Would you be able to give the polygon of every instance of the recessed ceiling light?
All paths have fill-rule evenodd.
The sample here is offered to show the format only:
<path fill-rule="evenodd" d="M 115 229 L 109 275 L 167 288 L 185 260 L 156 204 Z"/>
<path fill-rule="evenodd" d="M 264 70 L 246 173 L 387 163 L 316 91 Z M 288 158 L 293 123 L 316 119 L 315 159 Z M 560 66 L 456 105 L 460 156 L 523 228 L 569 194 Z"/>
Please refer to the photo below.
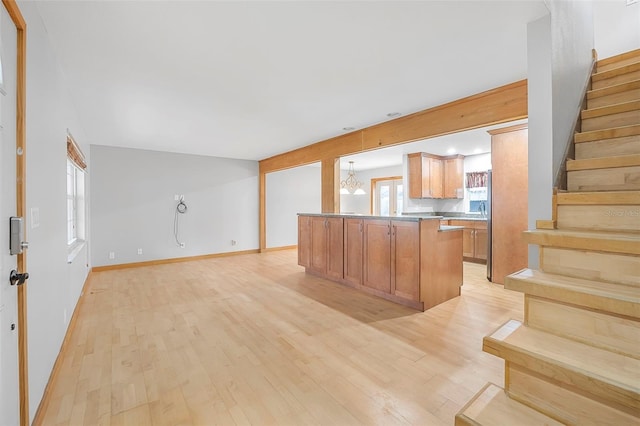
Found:
<path fill-rule="evenodd" d="M 449 148 L 447 151 L 447 153 L 451 155 L 451 154 L 455 154 L 456 153 L 456 149 L 454 148 Z"/>
<path fill-rule="evenodd" d="M 351 127 L 347 126 L 349 127 L 343 127 L 343 129 L 341 130 L 347 131 L 351 131 L 355 130 L 355 127 Z"/>
<path fill-rule="evenodd" d="M 401 113 L 399 112 L 391 112 L 386 115 L 391 118 L 396 117 L 401 115 Z"/>
<path fill-rule="evenodd" d="M 474 148 L 474 153 L 477 154 L 482 153 L 482 149 L 478 148 L 476 148 L 475 150 Z"/>

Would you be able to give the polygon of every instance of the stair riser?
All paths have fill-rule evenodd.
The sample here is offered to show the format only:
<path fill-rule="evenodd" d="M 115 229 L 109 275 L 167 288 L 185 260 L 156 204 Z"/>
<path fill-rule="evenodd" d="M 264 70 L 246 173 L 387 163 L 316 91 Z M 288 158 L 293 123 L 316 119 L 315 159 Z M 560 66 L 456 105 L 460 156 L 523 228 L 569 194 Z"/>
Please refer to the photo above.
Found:
<path fill-rule="evenodd" d="M 594 90 L 612 86 L 623 83 L 630 82 L 634 80 L 640 79 L 640 70 L 636 70 L 628 73 L 615 76 L 610 78 L 597 81 L 592 81 L 592 89 Z"/>
<path fill-rule="evenodd" d="M 616 231 L 640 232 L 640 206 L 636 205 L 559 205 L 557 211 L 557 229 L 581 229 L 599 231 Z"/>
<path fill-rule="evenodd" d="M 636 271 L 640 271 L 640 256 L 635 256 L 618 254 L 548 247 L 542 247 L 540 251 L 540 269 L 545 272 L 592 280 L 605 281 L 640 287 L 640 274 Z"/>
<path fill-rule="evenodd" d="M 575 155 L 576 159 L 584 159 L 606 157 L 636 154 L 640 152 L 640 135 L 636 135 L 627 137 L 608 139 L 599 141 L 579 143 L 575 144 Z"/>
<path fill-rule="evenodd" d="M 602 311 L 589 310 L 576 306 L 559 303 L 553 300 L 525 295 L 525 321 L 528 326 L 536 328 L 578 341 L 635 358 L 640 358 L 640 354 L 637 350 L 637 346 L 640 339 L 640 321 L 618 316 L 610 315 Z"/>
<path fill-rule="evenodd" d="M 623 406 L 630 410 L 637 410 L 640 405 L 640 394 L 632 390 L 617 386 L 592 376 L 588 376 L 579 371 L 572 371 L 542 359 L 526 351 L 521 351 L 510 345 L 485 337 L 483 341 L 483 351 L 501 358 L 524 369 L 528 369 L 543 377 L 563 383 L 563 385 L 582 389 L 612 406 Z"/>
<path fill-rule="evenodd" d="M 625 407 L 617 406 L 613 407 L 591 398 L 587 395 L 581 394 L 558 383 L 544 379 L 529 370 L 522 369 L 515 365 L 507 363 L 505 377 L 507 382 L 505 387 L 510 397 L 566 424 L 575 425 L 628 425 L 637 424 L 638 418 L 633 416 L 634 410 L 629 410 Z"/>
<path fill-rule="evenodd" d="M 640 53 L 633 52 L 633 54 L 629 54 L 625 57 L 610 63 L 605 63 L 599 62 L 596 69 L 598 73 L 606 71 L 628 65 L 635 63 L 640 62 Z"/>
<path fill-rule="evenodd" d="M 635 125 L 640 122 L 640 110 L 631 110 L 633 111 L 628 111 L 591 118 L 583 119 L 582 120 L 581 128 L 583 132 L 588 131 L 605 129 L 626 126 Z"/>
<path fill-rule="evenodd" d="M 634 89 L 608 95 L 596 97 L 587 100 L 587 108 L 590 109 L 613 105 L 621 103 L 628 102 L 640 99 L 640 89 Z"/>
<path fill-rule="evenodd" d="M 634 166 L 630 167 L 624 167 L 605 169 L 587 170 L 569 171 L 567 174 L 567 180 L 568 190 L 572 192 L 579 191 L 605 191 L 628 190 L 640 190 L 640 166 Z"/>

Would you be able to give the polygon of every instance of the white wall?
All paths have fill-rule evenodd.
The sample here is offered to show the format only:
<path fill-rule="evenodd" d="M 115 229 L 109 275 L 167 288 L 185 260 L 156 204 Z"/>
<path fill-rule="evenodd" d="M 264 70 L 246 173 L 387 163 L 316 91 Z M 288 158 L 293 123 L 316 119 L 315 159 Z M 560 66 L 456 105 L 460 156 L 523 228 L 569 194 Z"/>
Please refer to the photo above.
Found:
<path fill-rule="evenodd" d="M 356 171 L 356 177 L 362 184 L 362 188 L 366 194 L 361 195 L 348 194 L 340 195 L 340 211 L 346 213 L 364 214 L 367 215 L 372 214 L 371 209 L 371 180 L 375 178 L 398 176 L 402 176 L 402 165 L 387 167 L 366 170 Z M 348 170 L 341 170 L 341 180 L 348 178 Z"/>
<path fill-rule="evenodd" d="M 556 0 L 548 2 L 551 14 L 552 96 L 553 163 L 554 179 L 562 164 L 568 144 L 572 141 L 574 125 L 581 109 L 584 92 L 590 77 L 592 62 L 592 50 L 594 46 L 594 28 L 593 7 L 591 2 Z"/>
<path fill-rule="evenodd" d="M 640 1 L 626 7 L 626 0 L 610 0 L 606 1 L 598 1 L 594 2 L 594 23 L 595 45 L 598 54 L 598 58 L 602 59 L 640 48 Z"/>
<path fill-rule="evenodd" d="M 246 250 L 258 248 L 258 162 L 251 161 L 91 145 L 92 164 L 91 179 L 92 243 L 91 258 L 94 266 L 127 263 Z M 183 195 L 188 208 L 187 213 L 178 216 L 179 240 L 185 243 L 185 248 L 179 248 L 173 233 L 177 194 Z M 109 252 L 115 252 L 115 259 L 109 259 Z M 137 249 L 142 249 L 142 255 L 137 254 Z"/>
<path fill-rule="evenodd" d="M 84 152 L 91 172 L 88 144 L 67 91 L 64 79 L 34 3 L 21 1 L 19 6 L 27 24 L 27 130 L 27 213 L 33 208 L 39 208 L 40 225 L 34 229 L 27 214 L 27 235 L 30 246 L 27 253 L 30 278 L 28 282 L 28 327 L 30 415 L 32 420 L 39 404 L 90 266 L 87 245 L 83 248 L 70 265 L 67 261 L 66 219 L 66 133 L 68 128 Z"/>
<path fill-rule="evenodd" d="M 550 11 L 550 15 L 528 24 L 528 77 L 529 151 L 529 227 L 534 229 L 536 219 L 551 219 L 551 196 L 555 178 L 562 164 L 568 143 L 572 137 L 573 127 L 580 110 L 585 87 L 590 76 L 594 43 L 594 25 L 593 4 L 589 2 L 552 0 L 546 3 Z M 538 267 L 538 252 L 536 246 L 529 246 L 529 267 Z"/>
<path fill-rule="evenodd" d="M 283 247 L 297 244 L 297 213 L 321 213 L 321 168 L 317 165 L 309 165 L 266 174 L 266 248 Z"/>
<path fill-rule="evenodd" d="M 551 200 L 554 181 L 553 165 L 552 92 L 551 17 L 548 15 L 528 24 L 528 117 L 528 223 L 529 229 L 535 229 L 535 223 L 537 219 L 551 219 Z M 538 245 L 529 245 L 529 267 L 537 268 L 539 259 Z"/>

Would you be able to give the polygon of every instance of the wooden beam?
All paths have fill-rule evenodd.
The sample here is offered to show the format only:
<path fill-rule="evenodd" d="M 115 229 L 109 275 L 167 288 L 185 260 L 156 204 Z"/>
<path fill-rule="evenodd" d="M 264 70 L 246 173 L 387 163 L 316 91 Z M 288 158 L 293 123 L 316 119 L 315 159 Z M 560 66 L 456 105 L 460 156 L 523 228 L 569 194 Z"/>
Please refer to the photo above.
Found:
<path fill-rule="evenodd" d="M 15 0 L 2 0 L 3 4 L 14 24 L 17 32 L 16 109 L 16 216 L 24 217 L 26 210 L 26 107 L 26 23 Z M 30 425 L 29 412 L 28 367 L 27 303 L 27 282 L 17 288 L 18 336 L 18 361 L 20 426 L 26 426 Z M 24 253 L 17 255 L 17 270 L 22 273 L 27 271 L 27 255 Z"/>
<path fill-rule="evenodd" d="M 340 163 L 339 158 L 323 159 L 321 165 L 321 184 L 322 202 L 321 207 L 322 213 L 339 213 L 340 209 L 340 201 L 339 188 L 338 190 L 340 179 Z"/>
<path fill-rule="evenodd" d="M 522 80 L 501 87 L 379 124 L 268 158 L 260 161 L 261 166 L 265 172 L 270 172 L 299 166 L 323 160 L 404 143 L 420 140 L 511 121 L 527 118 L 527 80 Z"/>

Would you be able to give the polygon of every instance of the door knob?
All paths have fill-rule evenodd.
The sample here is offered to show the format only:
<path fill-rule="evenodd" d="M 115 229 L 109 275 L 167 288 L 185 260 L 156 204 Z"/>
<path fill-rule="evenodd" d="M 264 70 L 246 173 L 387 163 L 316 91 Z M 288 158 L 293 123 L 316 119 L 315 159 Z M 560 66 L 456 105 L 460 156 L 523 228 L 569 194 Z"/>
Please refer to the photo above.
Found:
<path fill-rule="evenodd" d="M 9 280 L 11 285 L 22 285 L 29 278 L 29 274 L 25 272 L 26 273 L 19 273 L 15 270 L 10 271 L 10 278 Z"/>

